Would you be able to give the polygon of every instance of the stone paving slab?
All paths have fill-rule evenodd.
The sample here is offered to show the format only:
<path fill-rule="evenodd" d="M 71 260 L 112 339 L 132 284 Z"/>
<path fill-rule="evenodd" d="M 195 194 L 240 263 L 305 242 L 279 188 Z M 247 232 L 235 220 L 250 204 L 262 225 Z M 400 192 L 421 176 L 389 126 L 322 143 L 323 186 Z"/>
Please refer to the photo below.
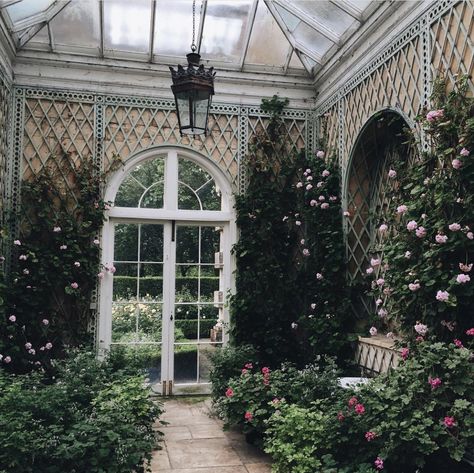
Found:
<path fill-rule="evenodd" d="M 223 432 L 221 420 L 211 417 L 211 406 L 209 398 L 205 400 L 192 398 L 174 398 L 164 402 L 165 413 L 161 418 L 169 424 L 163 426 L 156 424 L 156 429 L 164 433 L 164 441 L 160 443 L 163 449 L 155 451 L 152 458 L 151 467 L 153 473 L 271 473 L 270 458 L 255 447 L 246 443 L 244 436 L 235 430 Z"/>

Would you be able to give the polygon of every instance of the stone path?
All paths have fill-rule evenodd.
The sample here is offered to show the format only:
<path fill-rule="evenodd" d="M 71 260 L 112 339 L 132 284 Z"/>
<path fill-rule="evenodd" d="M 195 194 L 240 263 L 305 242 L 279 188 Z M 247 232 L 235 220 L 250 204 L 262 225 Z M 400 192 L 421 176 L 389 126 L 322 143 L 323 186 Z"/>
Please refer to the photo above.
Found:
<path fill-rule="evenodd" d="M 165 435 L 162 443 L 163 449 L 154 452 L 151 465 L 153 473 L 271 473 L 270 458 L 256 448 L 246 443 L 244 436 L 237 432 L 229 431 L 223 431 L 221 421 L 210 416 L 210 401 L 190 398 L 177 398 L 165 401 L 165 413 L 161 418 L 169 423 L 167 426 L 157 426 Z"/>

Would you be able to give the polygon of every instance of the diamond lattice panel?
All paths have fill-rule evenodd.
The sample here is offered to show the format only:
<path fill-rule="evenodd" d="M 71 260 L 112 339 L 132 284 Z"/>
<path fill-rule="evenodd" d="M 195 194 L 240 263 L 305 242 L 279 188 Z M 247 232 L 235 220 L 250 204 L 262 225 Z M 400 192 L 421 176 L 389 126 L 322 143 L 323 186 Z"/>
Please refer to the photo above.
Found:
<path fill-rule="evenodd" d="M 284 124 L 286 131 L 286 136 L 291 144 L 292 149 L 296 150 L 300 150 L 304 148 L 306 144 L 305 142 L 306 122 L 300 119 L 286 118 L 284 120 Z M 248 129 L 249 143 L 252 143 L 256 135 L 264 132 L 268 124 L 268 118 L 259 116 L 250 116 L 248 122 Z"/>
<path fill-rule="evenodd" d="M 338 134 L 339 130 L 338 115 L 338 107 L 337 103 L 324 113 L 321 118 L 322 122 L 321 131 L 321 137 L 326 139 L 326 154 L 330 156 L 337 152 L 338 148 Z"/>
<path fill-rule="evenodd" d="M 6 178 L 5 174 L 7 159 L 6 161 L 7 153 L 7 131 L 10 97 L 10 90 L 0 74 L 0 220 L 3 215 L 4 200 L 6 197 Z M 0 223 L 3 223 L 1 219 Z"/>
<path fill-rule="evenodd" d="M 209 123 L 210 134 L 203 140 L 180 136 L 176 111 L 156 108 L 129 107 L 121 105 L 108 105 L 105 109 L 105 161 L 106 168 L 115 155 L 123 160 L 144 149 L 163 144 L 171 145 L 180 144 L 191 148 L 211 158 L 230 179 L 232 183 L 236 185 L 238 174 L 237 152 L 238 148 L 238 115 L 210 114 Z"/>
<path fill-rule="evenodd" d="M 474 3 L 471 1 L 461 1 L 435 22 L 431 24 L 430 32 L 432 48 L 431 55 L 432 71 L 435 76 L 439 71 L 445 72 L 451 84 L 455 83 L 455 75 L 462 75 L 467 74 L 471 77 L 470 84 L 470 89 L 471 95 L 474 95 L 474 83 L 472 79 L 474 72 Z"/>
<path fill-rule="evenodd" d="M 94 144 L 94 111 L 93 104 L 81 102 L 28 98 L 25 102 L 25 115 L 23 160 L 22 167 L 23 173 L 22 178 L 27 180 L 42 169 L 52 157 L 58 156 L 63 152 L 70 153 L 74 163 L 78 164 L 84 158 L 93 156 Z"/>
<path fill-rule="evenodd" d="M 388 107 L 392 107 L 401 110 L 410 118 L 414 118 L 419 112 L 423 95 L 422 46 L 421 38 L 418 36 L 384 63 L 362 82 L 345 96 L 345 122 L 344 133 L 345 159 L 347 160 L 357 137 L 363 125 L 375 112 Z"/>

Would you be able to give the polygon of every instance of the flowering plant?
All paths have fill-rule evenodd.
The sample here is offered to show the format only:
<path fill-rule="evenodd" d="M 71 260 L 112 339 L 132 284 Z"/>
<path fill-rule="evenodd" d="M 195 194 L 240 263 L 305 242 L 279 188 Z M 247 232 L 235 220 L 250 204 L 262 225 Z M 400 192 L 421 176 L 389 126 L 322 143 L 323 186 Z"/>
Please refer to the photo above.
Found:
<path fill-rule="evenodd" d="M 372 293 L 380 302 L 378 310 L 383 309 L 384 317 L 377 317 L 377 324 L 398 328 L 403 334 L 417 336 L 413 328 L 419 322 L 425 324 L 430 332 L 446 340 L 463 337 L 474 316 L 474 289 L 471 279 L 474 260 L 474 100 L 467 97 L 468 79 L 464 78 L 457 83 L 454 91 L 446 95 L 446 83 L 442 80 L 436 81 L 432 98 L 433 110 L 419 119 L 432 149 L 424 154 L 411 165 L 402 162 L 392 163 L 392 167 L 396 169 L 396 179 L 391 180 L 390 197 L 391 206 L 386 219 L 389 231 L 380 244 L 373 248 L 375 254 L 383 255 L 382 272 L 373 273 L 384 282 L 373 281 Z"/>
<path fill-rule="evenodd" d="M 267 128 L 256 136 L 246 160 L 249 182 L 245 193 L 237 197 L 236 206 L 240 238 L 234 249 L 236 257 L 236 294 L 231 298 L 232 332 L 236 344 L 251 344 L 257 348 L 262 361 L 274 368 L 284 361 L 292 361 L 302 365 L 317 354 L 341 355 L 348 346 L 347 339 L 347 288 L 344 274 L 345 268 L 338 164 L 336 160 L 327 160 L 322 148 L 315 153 L 295 152 L 287 138 L 288 134 L 281 113 L 286 102 L 275 97 L 270 101 L 263 102 L 262 109 L 270 114 Z"/>
<path fill-rule="evenodd" d="M 99 235 L 104 219 L 104 213 L 111 205 L 101 199 L 101 187 L 104 177 L 91 159 L 84 159 L 79 167 L 68 153 L 48 160 L 49 164 L 28 181 L 23 182 L 21 190 L 22 205 L 18 214 L 13 216 L 20 224 L 20 234 L 14 241 L 12 236 L 6 235 L 11 244 L 11 269 L 4 283 L 1 296 L 3 300 L 0 336 L 0 353 L 3 357 L 3 366 L 18 372 L 27 371 L 35 366 L 47 366 L 49 359 L 60 353 L 65 345 L 77 345 L 87 342 L 92 292 L 96 287 L 97 276 L 102 270 L 109 278 L 110 268 L 100 268 L 99 261 L 100 244 Z M 69 184 L 65 185 L 64 176 Z"/>

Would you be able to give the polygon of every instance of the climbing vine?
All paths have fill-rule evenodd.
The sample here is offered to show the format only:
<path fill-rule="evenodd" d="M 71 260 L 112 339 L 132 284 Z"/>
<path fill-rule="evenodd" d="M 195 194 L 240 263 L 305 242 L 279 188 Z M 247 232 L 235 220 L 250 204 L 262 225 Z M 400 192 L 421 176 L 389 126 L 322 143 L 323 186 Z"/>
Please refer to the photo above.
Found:
<path fill-rule="evenodd" d="M 286 139 L 286 130 L 280 114 L 287 102 L 275 98 L 262 101 L 262 110 L 270 114 L 268 128 L 256 136 L 246 160 L 249 181 L 246 193 L 237 198 L 236 207 L 240 238 L 234 249 L 237 260 L 236 293 L 231 299 L 232 332 L 235 344 L 249 343 L 256 347 L 263 361 L 273 366 L 287 359 L 302 364 L 318 354 L 338 354 L 347 345 L 347 290 L 344 278 L 345 267 L 343 243 L 338 165 L 334 159 L 327 160 L 322 150 L 315 155 L 293 151 Z"/>
<path fill-rule="evenodd" d="M 21 192 L 21 211 L 10 217 L 21 223 L 18 237 L 5 234 L 12 248 L 11 256 L 12 260 L 11 270 L 3 282 L 1 294 L 3 316 L 0 321 L 0 352 L 4 367 L 17 372 L 28 371 L 31 367 L 47 365 L 50 359 L 61 354 L 65 348 L 87 343 L 89 339 L 88 329 L 91 299 L 97 280 L 114 271 L 113 266 L 101 268 L 99 264 L 100 243 L 99 234 L 104 218 L 104 213 L 110 206 L 101 199 L 101 187 L 104 177 L 92 159 L 85 159 L 77 166 L 69 154 L 51 157 L 43 169 L 29 181 L 23 182 Z"/>

